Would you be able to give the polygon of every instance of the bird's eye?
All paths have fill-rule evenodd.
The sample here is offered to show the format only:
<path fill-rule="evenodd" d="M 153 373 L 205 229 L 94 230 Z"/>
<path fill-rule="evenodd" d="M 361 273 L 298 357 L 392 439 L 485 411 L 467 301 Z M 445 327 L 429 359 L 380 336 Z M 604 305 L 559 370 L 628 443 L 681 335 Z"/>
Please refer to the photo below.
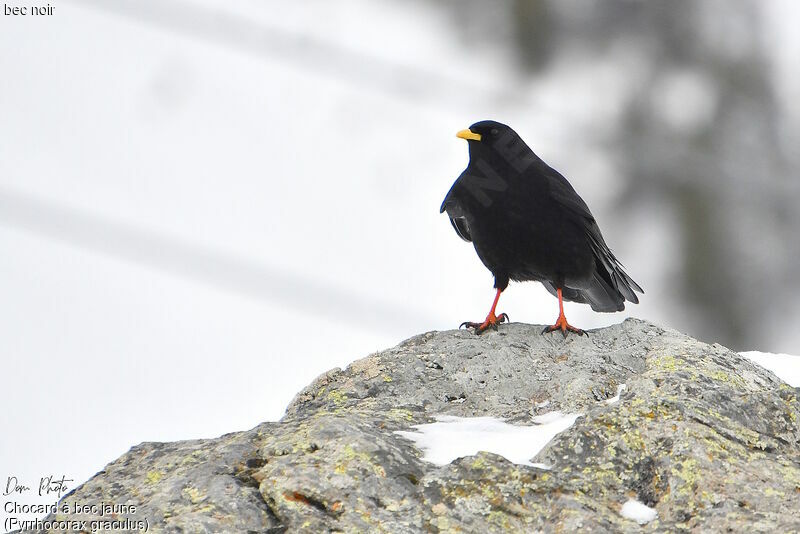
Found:
<path fill-rule="evenodd" d="M 491 131 L 491 135 L 496 135 L 498 134 L 498 130 L 496 129 L 492 129 Z"/>

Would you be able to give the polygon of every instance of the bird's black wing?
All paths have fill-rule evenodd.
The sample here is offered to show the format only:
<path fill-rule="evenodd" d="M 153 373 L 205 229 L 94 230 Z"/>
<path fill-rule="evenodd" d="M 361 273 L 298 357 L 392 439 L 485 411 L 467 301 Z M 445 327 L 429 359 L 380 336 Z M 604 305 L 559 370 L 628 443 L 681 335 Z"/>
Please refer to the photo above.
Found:
<path fill-rule="evenodd" d="M 624 310 L 624 301 L 638 304 L 639 300 L 635 292 L 643 293 L 642 289 L 624 270 L 622 266 L 605 243 L 596 224 L 593 220 L 587 232 L 590 247 L 594 255 L 595 267 L 589 286 L 580 289 L 567 287 L 563 288 L 563 298 L 569 301 L 590 304 L 592 309 L 599 312 L 614 312 Z M 556 296 L 556 288 L 549 282 L 542 282 L 549 292 Z"/>
<path fill-rule="evenodd" d="M 570 184 L 560 173 L 542 162 L 546 167 L 543 173 L 545 175 L 548 191 L 547 191 L 549 198 L 578 216 L 594 221 L 594 218 L 587 205 Z"/>
<path fill-rule="evenodd" d="M 563 176 L 551 167 L 546 173 L 549 198 L 580 218 L 583 224 L 595 259 L 596 268 L 590 286 L 582 289 L 564 288 L 564 296 L 567 300 L 590 304 L 593 310 L 603 312 L 623 311 L 625 300 L 635 303 L 639 302 L 635 292 L 643 293 L 642 289 L 625 271 L 604 240 L 597 224 L 587 205 Z M 555 286 L 544 284 L 551 293 L 555 294 Z"/>
<path fill-rule="evenodd" d="M 467 220 L 464 211 L 459 202 L 455 193 L 457 181 L 452 187 L 446 196 L 440 208 L 440 213 L 447 211 L 451 223 L 456 232 L 464 241 L 471 242 L 472 238 Z"/>
<path fill-rule="evenodd" d="M 464 241 L 471 242 L 472 239 L 467 221 L 465 217 L 450 217 L 450 221 L 456 232 Z"/>

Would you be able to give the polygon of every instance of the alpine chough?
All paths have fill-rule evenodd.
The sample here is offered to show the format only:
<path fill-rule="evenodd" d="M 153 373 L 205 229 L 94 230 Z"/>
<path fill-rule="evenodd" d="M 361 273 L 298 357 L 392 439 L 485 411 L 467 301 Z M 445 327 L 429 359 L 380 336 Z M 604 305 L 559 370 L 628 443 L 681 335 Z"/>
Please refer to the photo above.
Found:
<path fill-rule="evenodd" d="M 470 163 L 455 182 L 443 201 L 440 212 L 446 212 L 454 229 L 461 238 L 473 244 L 479 258 L 494 276 L 496 293 L 490 312 L 482 323 L 466 322 L 462 324 L 479 334 L 509 319 L 505 313 L 495 314 L 499 296 L 511 281 L 540 281 L 559 301 L 559 315 L 554 325 L 545 328 L 542 333 L 560 330 L 566 338 L 568 330 L 583 336 L 583 331 L 570 325 L 564 315 L 563 300 L 590 304 L 594 311 L 611 312 L 624 310 L 624 301 L 639 303 L 636 292 L 643 293 L 641 287 L 628 276 L 605 242 L 597 223 L 586 204 L 562 175 L 539 158 L 511 127 L 489 120 L 476 123 L 456 135 L 468 142 Z"/>

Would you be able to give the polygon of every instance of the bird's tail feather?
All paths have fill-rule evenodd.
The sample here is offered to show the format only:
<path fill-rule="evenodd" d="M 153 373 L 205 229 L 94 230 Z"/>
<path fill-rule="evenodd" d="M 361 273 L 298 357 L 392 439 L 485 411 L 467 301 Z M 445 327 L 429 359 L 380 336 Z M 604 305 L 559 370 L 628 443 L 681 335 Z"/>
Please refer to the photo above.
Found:
<path fill-rule="evenodd" d="M 589 304 L 594 311 L 603 312 L 614 312 L 624 310 L 624 301 L 638 304 L 639 300 L 635 292 L 643 293 L 642 288 L 626 273 L 621 265 L 604 241 L 598 229 L 594 228 L 589 230 L 590 245 L 594 253 L 596 267 L 591 281 L 588 287 L 580 289 L 566 287 L 561 289 L 564 300 Z M 546 288 L 552 295 L 557 295 L 555 286 L 549 282 L 544 282 Z"/>
<path fill-rule="evenodd" d="M 592 308 L 598 311 L 620 311 L 624 309 L 624 300 L 634 303 L 640 303 L 635 292 L 643 293 L 642 288 L 624 271 L 623 267 L 608 247 L 598 230 L 589 232 L 590 244 L 594 254 L 596 266 L 593 283 L 591 287 L 585 291 L 596 297 L 598 308 L 592 302 Z M 612 308 L 608 297 L 617 303 L 617 308 Z M 603 307 L 610 308 L 606 310 L 597 309 Z"/>

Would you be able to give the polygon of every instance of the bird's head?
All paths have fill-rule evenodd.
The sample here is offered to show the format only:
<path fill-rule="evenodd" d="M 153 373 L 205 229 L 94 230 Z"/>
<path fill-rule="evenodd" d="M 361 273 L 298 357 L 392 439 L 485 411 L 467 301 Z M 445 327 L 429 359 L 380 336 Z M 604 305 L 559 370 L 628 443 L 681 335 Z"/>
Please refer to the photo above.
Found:
<path fill-rule="evenodd" d="M 477 159 L 491 162 L 502 167 L 509 166 L 518 172 L 522 171 L 538 158 L 513 129 L 506 125 L 492 120 L 484 120 L 473 124 L 469 128 L 458 132 L 457 137 L 467 140 L 470 154 L 471 162 Z"/>
<path fill-rule="evenodd" d="M 492 120 L 485 120 L 474 123 L 467 129 L 459 131 L 456 135 L 460 138 L 467 140 L 471 149 L 474 143 L 484 143 L 488 147 L 494 144 L 497 140 L 510 134 L 516 137 L 517 135 L 509 126 Z"/>

